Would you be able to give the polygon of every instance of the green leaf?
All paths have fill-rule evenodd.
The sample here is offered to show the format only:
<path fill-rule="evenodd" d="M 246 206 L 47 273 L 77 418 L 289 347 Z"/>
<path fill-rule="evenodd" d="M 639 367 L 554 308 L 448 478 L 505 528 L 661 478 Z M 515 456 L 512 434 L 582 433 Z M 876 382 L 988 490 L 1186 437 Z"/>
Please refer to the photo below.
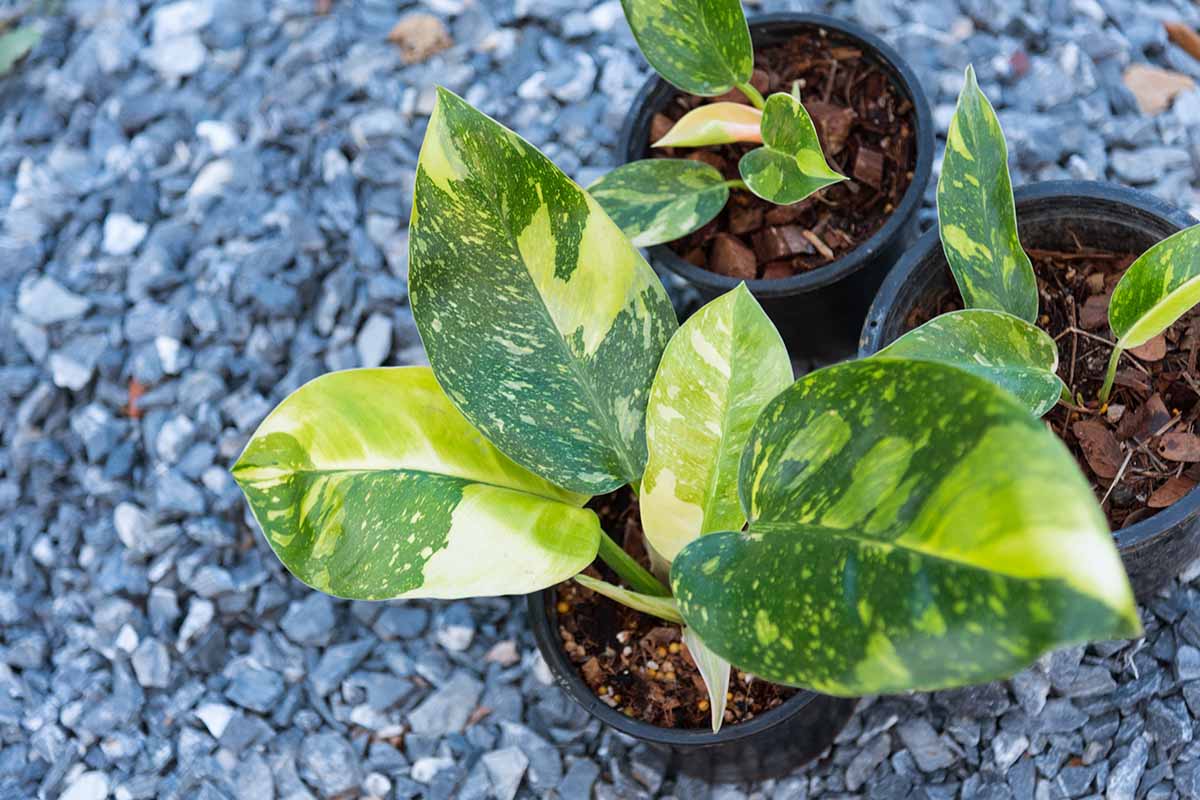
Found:
<path fill-rule="evenodd" d="M 608 173 L 589 187 L 589 192 L 636 247 L 646 247 L 675 240 L 702 227 L 719 213 L 728 199 L 729 187 L 721 173 L 711 166 L 702 162 L 677 159 L 646 159 L 625 164 Z"/>
<path fill-rule="evenodd" d="M 27 25 L 0 35 L 0 76 L 7 74 L 17 62 L 32 50 L 40 40 L 42 35 L 39 30 Z"/>
<path fill-rule="evenodd" d="M 644 411 L 650 383 L 662 352 L 677 323 L 667 294 L 654 272 L 597 203 L 530 144 L 441 88 L 417 165 L 410 239 L 410 302 L 433 371 L 455 405 L 501 451 L 530 470 L 565 488 L 592 495 L 641 479 L 645 460 Z"/>
<path fill-rule="evenodd" d="M 1164 331 L 1200 301 L 1200 226 L 1193 226 L 1174 234 L 1153 246 L 1131 264 L 1114 290 L 1110 301 L 1109 321 L 1121 349 L 1136 348 Z"/>
<path fill-rule="evenodd" d="M 588 589 L 635 610 L 650 614 L 670 622 L 679 623 L 683 621 L 673 599 L 668 596 L 659 596 L 633 591 L 580 573 L 573 577 L 578 583 Z"/>
<path fill-rule="evenodd" d="M 982 309 L 967 309 L 944 314 L 907 333 L 876 354 L 874 358 L 904 359 L 937 362 L 962 369 L 989 380 L 1014 395 L 1034 415 L 1040 417 L 1052 409 L 1062 395 L 1063 383 L 1057 376 L 1058 352 L 1056 343 L 1040 328 L 1005 312 Z"/>
<path fill-rule="evenodd" d="M 590 564 L 597 552 L 600 529 L 595 513 L 578 507 L 586 499 L 555 487 L 509 460 L 486 441 L 448 401 L 428 367 L 347 370 L 318 377 L 288 396 L 259 427 L 232 471 L 271 547 L 289 571 L 309 586 L 340 597 L 374 600 L 402 597 L 462 597 L 529 593 L 565 580 Z"/>
<path fill-rule="evenodd" d="M 712 96 L 723 94 L 738 84 L 749 82 L 753 71 L 753 49 L 748 26 L 739 0 L 621 0 L 625 15 L 641 51 L 653 68 L 666 80 L 678 88 L 693 95 Z"/>
<path fill-rule="evenodd" d="M 730 663 L 708 648 L 692 628 L 684 626 L 682 630 L 682 638 L 705 683 L 709 696 L 711 716 L 711 728 L 714 733 L 718 732 L 722 724 L 726 707 L 731 669 Z"/>
<path fill-rule="evenodd" d="M 763 111 L 762 126 L 763 146 L 744 155 L 739 162 L 739 171 L 748 188 L 759 197 L 779 205 L 790 205 L 801 201 L 821 189 L 846 179 L 830 168 L 825 158 L 811 117 L 797 98 L 785 93 L 776 93 L 767 98 Z"/>
<path fill-rule="evenodd" d="M 1007 158 L 1007 148 L 1000 124 L 988 100 L 978 86 L 973 69 L 968 67 L 962 92 L 949 127 L 945 155 L 937 189 L 937 203 L 940 234 L 945 254 L 966 306 L 1006 311 L 1031 323 L 1038 319 L 1038 288 L 1031 263 L 1020 244 Z"/>
<path fill-rule="evenodd" d="M 748 533 L 718 532 L 695 540 L 676 557 L 670 577 L 683 618 L 717 654 L 762 678 L 845 696 L 970 685 L 1010 676 L 1047 651 L 1077 642 L 1135 636 L 1141 631 L 1132 593 L 1101 509 L 1066 446 L 1008 394 L 975 375 L 937 363 L 870 359 L 826 368 L 801 379 L 768 405 L 756 424 L 741 466 L 740 493 L 750 524 Z"/>
<path fill-rule="evenodd" d="M 762 142 L 761 126 L 762 112 L 754 107 L 734 102 L 716 102 L 700 106 L 686 113 L 674 125 L 653 147 L 696 147 L 741 142 Z"/>
<path fill-rule="evenodd" d="M 744 284 L 705 305 L 681 326 L 666 348 L 651 390 L 647 411 L 647 440 L 649 456 L 641 489 L 640 506 L 645 536 L 654 550 L 669 562 L 691 540 L 711 531 L 740 529 L 746 521 L 737 497 L 738 466 L 752 427 L 763 407 L 793 381 L 793 371 L 785 346 L 772 322 Z"/>

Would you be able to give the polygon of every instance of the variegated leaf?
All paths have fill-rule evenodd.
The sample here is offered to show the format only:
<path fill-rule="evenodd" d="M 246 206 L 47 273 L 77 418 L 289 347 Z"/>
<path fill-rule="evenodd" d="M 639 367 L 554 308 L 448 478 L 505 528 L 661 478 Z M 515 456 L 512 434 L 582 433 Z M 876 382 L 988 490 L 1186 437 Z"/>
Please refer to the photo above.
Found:
<path fill-rule="evenodd" d="M 748 188 L 759 197 L 779 205 L 789 205 L 799 202 L 819 190 L 846 178 L 830 168 L 822 151 L 815 127 L 807 111 L 797 97 L 784 93 L 776 93 L 767 98 L 763 112 L 761 131 L 764 145 L 744 155 L 739 163 L 739 171 Z"/>
<path fill-rule="evenodd" d="M 1162 332 L 1200 302 L 1200 226 L 1193 226 L 1174 234 L 1153 246 L 1131 264 L 1114 290 L 1109 304 L 1109 322 L 1122 350 L 1138 347 Z"/>
<path fill-rule="evenodd" d="M 653 384 L 647 409 L 647 440 L 649 457 L 641 489 L 640 506 L 645 536 L 654 550 L 669 562 L 691 540 L 711 531 L 740 529 L 746 521 L 737 497 L 737 475 L 742 453 L 752 427 L 763 407 L 792 382 L 793 372 L 787 351 L 776 329 L 744 283 L 707 304 L 683 324 L 667 346 Z"/>
<path fill-rule="evenodd" d="M 705 645 L 693 629 L 685 626 L 682 629 L 682 638 L 705 683 L 709 697 L 711 717 L 711 728 L 714 733 L 718 732 L 722 724 L 727 703 L 731 670 L 731 665 Z"/>
<path fill-rule="evenodd" d="M 847 696 L 907 690 L 930 690 L 986 682 L 1013 674 L 1047 651 L 1073 643 L 1139 635 L 1140 626 L 1130 586 L 1099 506 L 1066 446 L 1008 394 L 978 376 L 938 363 L 871 359 L 829 367 L 802 378 L 765 408 L 754 429 L 741 466 L 740 492 L 750 531 L 715 533 L 695 540 L 675 558 L 671 577 L 682 616 L 715 653 L 765 679 Z"/>
<path fill-rule="evenodd" d="M 663 78 L 683 91 L 700 96 L 721 95 L 738 84 L 749 83 L 753 70 L 753 50 L 748 26 L 739 0 L 621 0 L 625 16 L 645 58 Z"/>
<path fill-rule="evenodd" d="M 561 490 L 510 461 L 477 432 L 449 402 L 428 367 L 347 370 L 321 376 L 292 393 L 261 424 L 232 470 L 269 544 L 286 567 L 307 585 L 340 597 L 373 600 L 401 597 L 461 597 L 528 593 L 565 580 L 587 566 L 597 553 L 600 530 L 595 513 L 579 507 L 586 498 Z"/>
<path fill-rule="evenodd" d="M 650 614 L 671 622 L 682 623 L 682 619 L 674 601 L 671 597 L 652 595 L 635 591 L 593 578 L 585 574 L 578 574 L 573 577 L 581 586 L 635 610 Z"/>
<path fill-rule="evenodd" d="M 653 147 L 697 147 L 740 142 L 762 142 L 761 128 L 762 112 L 752 106 L 731 102 L 717 102 L 700 106 L 685 114 Z"/>
<path fill-rule="evenodd" d="M 874 358 L 906 359 L 937 362 L 960 368 L 989 380 L 1012 394 L 1033 414 L 1040 417 L 1054 407 L 1062 394 L 1063 384 L 1057 375 L 1058 352 L 1056 343 L 1040 328 L 1005 312 L 982 309 L 967 309 L 944 314 L 907 333 L 876 354 Z"/>
<path fill-rule="evenodd" d="M 646 247 L 679 239 L 705 225 L 721 211 L 728 199 L 729 183 L 713 166 L 697 161 L 676 159 L 646 159 L 625 164 L 608 173 L 589 187 L 589 192 L 636 247 Z"/>
<path fill-rule="evenodd" d="M 1021 246 L 1007 160 L 1007 148 L 1001 126 L 988 100 L 978 86 L 973 69 L 968 66 L 962 91 L 949 127 L 945 155 L 937 189 L 937 201 L 940 235 L 945 254 L 966 306 L 1006 311 L 1029 322 L 1036 322 L 1039 302 L 1037 284 L 1030 260 Z"/>
<path fill-rule="evenodd" d="M 645 463 L 644 409 L 650 383 L 664 346 L 678 323 L 659 278 L 596 202 L 531 145 L 446 90 L 439 90 L 417 167 L 410 238 L 410 302 L 433 371 L 455 405 L 499 449 L 531 471 L 571 490 L 597 495 L 641 478 Z"/>

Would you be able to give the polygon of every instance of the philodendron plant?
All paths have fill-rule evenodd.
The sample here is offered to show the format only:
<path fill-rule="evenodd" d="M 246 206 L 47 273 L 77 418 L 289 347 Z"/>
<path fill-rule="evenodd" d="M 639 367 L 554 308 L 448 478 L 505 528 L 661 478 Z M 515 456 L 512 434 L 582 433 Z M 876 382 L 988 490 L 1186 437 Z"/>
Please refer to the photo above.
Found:
<path fill-rule="evenodd" d="M 308 585 L 339 597 L 371 600 L 515 594 L 537 591 L 570 578 L 609 598 L 683 626 L 682 636 L 711 692 L 714 730 L 721 724 L 731 663 L 764 679 L 844 695 L 954 686 L 1002 678 L 1051 649 L 1072 642 L 1135 635 L 1140 628 L 1129 586 L 1098 506 L 1064 446 L 1007 394 L 988 381 L 948 365 L 895 358 L 837 365 L 795 381 L 780 337 L 744 285 L 712 301 L 681 327 L 653 271 L 596 202 L 529 144 L 447 91 L 440 91 L 417 166 L 410 238 L 410 299 L 431 366 L 352 370 L 321 376 L 290 395 L 263 422 L 233 470 L 270 545 L 288 569 Z M 610 539 L 584 501 L 628 484 L 638 491 L 646 540 L 670 588 Z M 578 574 L 599 557 L 620 579 L 613 584 Z"/>
<path fill-rule="evenodd" d="M 684 115 L 653 147 L 699 147 L 739 142 L 762 143 L 739 160 L 740 179 L 727 180 L 714 166 L 696 160 L 656 158 L 641 160 L 616 168 L 589 187 L 589 191 L 637 247 L 669 242 L 693 232 L 717 216 L 725 205 L 731 188 L 747 190 L 767 201 L 781 205 L 792 205 L 845 177 L 832 169 L 823 154 L 814 123 L 801 102 L 799 87 L 763 98 L 750 82 L 754 67 L 752 42 L 740 0 L 621 0 L 625 14 L 644 57 L 664 79 L 682 91 L 701 97 L 715 97 L 737 88 L 752 104 L 724 101 L 702 105 Z"/>
<path fill-rule="evenodd" d="M 1039 291 L 1032 265 L 1019 240 L 1004 136 L 994 111 L 979 87 L 970 66 L 948 131 L 946 151 L 937 191 L 939 230 L 945 256 L 967 309 L 940 316 L 905 335 L 875 356 L 937 359 L 988 377 L 1018 396 L 1039 417 L 1060 400 L 1077 401 L 1057 376 L 1058 354 L 1056 343 L 1036 325 L 1039 314 Z M 1098 400 L 1101 406 L 1108 403 L 1121 353 L 1140 346 L 1161 333 L 1200 301 L 1200 225 L 1179 232 L 1152 246 L 1129 266 L 1112 293 L 1107 316 L 1116 339 Z"/>

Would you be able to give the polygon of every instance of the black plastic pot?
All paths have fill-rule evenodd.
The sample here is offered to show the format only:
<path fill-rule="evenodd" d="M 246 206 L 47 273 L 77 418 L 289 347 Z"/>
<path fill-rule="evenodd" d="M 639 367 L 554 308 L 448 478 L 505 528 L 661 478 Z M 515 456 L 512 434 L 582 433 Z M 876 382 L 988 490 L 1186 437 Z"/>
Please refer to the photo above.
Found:
<path fill-rule="evenodd" d="M 711 782 L 761 781 L 784 776 L 827 750 L 853 713 L 857 701 L 802 691 L 779 706 L 746 722 L 723 726 L 716 735 L 708 729 L 674 729 L 662 728 L 631 719 L 602 702 L 582 679 L 562 648 L 553 589 L 527 595 L 529 620 L 538 647 L 558 685 L 590 714 L 605 724 L 665 752 L 670 759 L 670 766 Z"/>
<path fill-rule="evenodd" d="M 936 139 L 928 103 L 914 72 L 893 48 L 876 36 L 857 25 L 822 15 L 781 13 L 758 16 L 750 21 L 750 30 L 756 49 L 786 41 L 804 30 L 820 28 L 859 47 L 882 68 L 896 86 L 913 103 L 917 157 L 912 182 L 891 217 L 876 233 L 844 257 L 813 271 L 783 279 L 746 281 L 747 285 L 780 330 L 793 356 L 803 355 L 827 360 L 851 356 L 867 309 L 885 275 L 915 236 L 918 212 L 930 175 Z M 628 162 L 649 156 L 648 138 L 652 119 L 680 91 L 655 75 L 641 89 L 624 123 L 618 150 Z M 734 288 L 741 281 L 693 266 L 664 245 L 649 248 L 653 262 L 689 281 L 706 301 Z"/>
<path fill-rule="evenodd" d="M 1018 189 L 1015 194 L 1020 237 L 1025 247 L 1051 249 L 1072 247 L 1072 231 L 1085 246 L 1139 253 L 1171 234 L 1197 223 L 1191 216 L 1147 193 L 1105 183 L 1065 181 L 1040 183 Z M 1113 534 L 1137 595 L 1146 598 L 1200 555 L 1200 486 L 1168 508 Z M 905 332 L 905 322 L 913 308 L 929 303 L 953 283 L 936 228 L 925 233 L 886 278 L 871 308 L 860 339 L 859 357 L 869 357 Z"/>

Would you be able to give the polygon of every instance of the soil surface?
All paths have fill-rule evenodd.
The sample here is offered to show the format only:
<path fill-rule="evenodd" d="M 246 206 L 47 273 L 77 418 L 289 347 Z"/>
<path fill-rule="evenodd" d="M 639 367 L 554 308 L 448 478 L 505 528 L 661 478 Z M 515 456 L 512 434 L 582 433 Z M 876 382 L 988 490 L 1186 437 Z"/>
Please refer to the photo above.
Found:
<path fill-rule="evenodd" d="M 858 246 L 886 223 L 912 181 L 916 160 L 915 119 L 911 102 L 856 45 L 814 29 L 782 44 L 756 49 L 753 85 L 764 95 L 790 91 L 794 81 L 800 81 L 801 98 L 814 121 L 827 159 L 833 168 L 849 178 L 791 206 L 777 206 L 741 189 L 732 191 L 726 207 L 710 224 L 668 245 L 687 261 L 706 269 L 739 278 L 782 278 L 824 266 Z M 652 157 L 689 158 L 710 163 L 730 179 L 739 178 L 738 160 L 758 144 L 738 144 L 699 148 L 666 148 L 650 150 Z M 680 117 L 697 106 L 717 101 L 749 102 L 737 89 L 717 99 L 678 94 L 652 122 L 649 142 L 657 141 Z"/>
<path fill-rule="evenodd" d="M 632 718 L 665 728 L 709 728 L 712 720 L 705 684 L 682 640 L 679 626 L 629 608 L 594 593 L 571 580 L 555 587 L 559 627 L 564 649 L 589 687 L 607 704 Z M 644 547 L 637 500 L 627 486 L 617 492 L 594 498 L 588 505 L 598 513 L 603 528 L 644 566 L 649 566 Z M 779 705 L 798 690 L 772 684 L 736 670 L 732 672 L 724 720 L 725 725 L 745 721 Z M 618 584 L 619 580 L 598 558 L 585 573 Z"/>
<path fill-rule="evenodd" d="M 1041 309 L 1039 325 L 1057 341 L 1060 359 L 1059 374 L 1078 402 L 1069 408 L 1060 403 L 1044 419 L 1068 445 L 1082 467 L 1103 507 L 1113 531 L 1131 525 L 1176 502 L 1200 481 L 1200 381 L 1197 377 L 1197 351 L 1200 344 L 1200 312 L 1194 310 L 1183 316 L 1162 335 L 1123 355 L 1109 404 L 1102 408 L 1097 401 L 1115 339 L 1108 325 L 1107 312 L 1111 292 L 1136 255 L 1092 249 L 1079 245 L 1069 252 L 1027 249 L 1038 278 Z M 932 308 L 914 309 L 906 323 L 908 330 L 939 314 L 963 307 L 957 288 L 942 292 Z"/>

